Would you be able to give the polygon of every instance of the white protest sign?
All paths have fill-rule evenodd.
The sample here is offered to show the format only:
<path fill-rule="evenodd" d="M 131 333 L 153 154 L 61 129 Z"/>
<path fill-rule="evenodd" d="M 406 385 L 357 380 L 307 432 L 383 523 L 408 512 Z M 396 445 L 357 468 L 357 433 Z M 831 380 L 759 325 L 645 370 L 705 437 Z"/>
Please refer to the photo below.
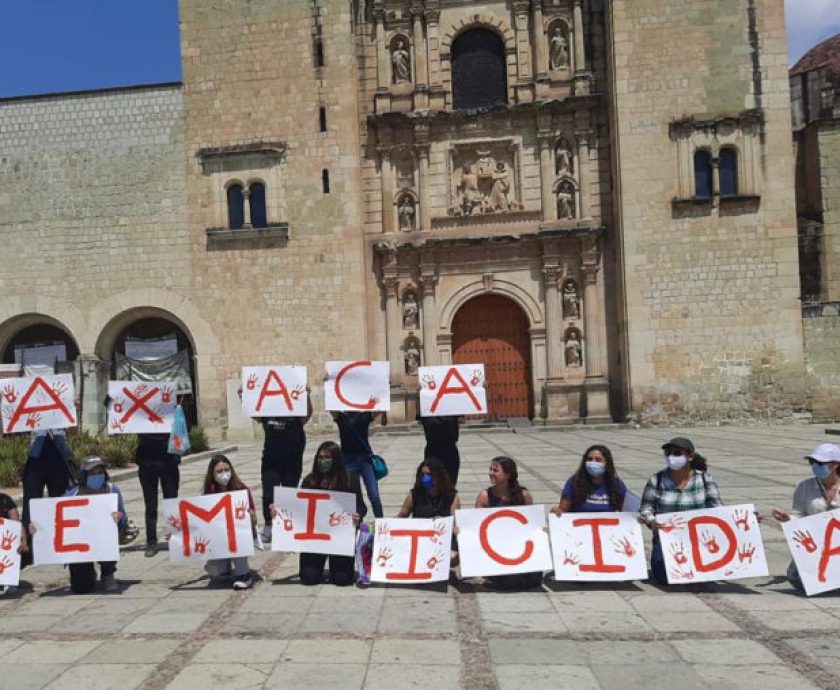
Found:
<path fill-rule="evenodd" d="M 326 362 L 327 377 L 325 383 L 325 410 L 330 411 L 349 411 L 353 410 L 370 411 L 390 411 L 390 389 L 389 378 L 390 366 L 388 361 L 363 361 L 338 361 Z"/>
<path fill-rule="evenodd" d="M 74 400 L 74 390 L 72 374 L 38 376 L 25 378 L 3 379 L 0 396 L 0 414 L 2 418 L 4 433 L 27 432 L 43 429 L 50 429 L 74 427 L 77 423 Z"/>
<path fill-rule="evenodd" d="M 376 519 L 372 560 L 371 581 L 394 584 L 411 584 L 447 581 L 449 577 L 453 523 L 452 516 L 432 519 L 404 519 L 398 518 Z"/>
<path fill-rule="evenodd" d="M 740 505 L 662 514 L 656 516 L 669 584 L 675 584 L 767 576 L 768 572 L 763 543 L 753 504 Z"/>
<path fill-rule="evenodd" d="M 354 556 L 356 530 L 352 517 L 356 510 L 356 497 L 353 493 L 297 488 L 274 487 L 274 506 L 277 512 L 273 522 L 271 547 L 272 551 L 314 553 L 347 556 Z"/>
<path fill-rule="evenodd" d="M 31 524 L 35 526 L 32 544 L 35 565 L 77 563 L 100 561 L 110 562 L 119 560 L 118 527 L 112 515 L 118 510 L 118 498 L 116 493 L 82 495 L 54 498 L 32 499 L 30 503 Z"/>
<path fill-rule="evenodd" d="M 16 521 L 0 518 L 0 586 L 15 586 L 19 584 L 21 560 L 21 556 L 18 550 L 21 543 L 22 529 L 22 524 Z"/>
<path fill-rule="evenodd" d="M 306 416 L 308 404 L 307 383 L 307 370 L 305 366 L 255 366 L 243 367 L 241 379 L 242 397 L 242 413 L 248 417 Z"/>
<path fill-rule="evenodd" d="M 460 365 L 420 367 L 418 373 L 421 388 L 420 395 L 421 415 L 425 417 L 434 416 L 468 415 L 484 414 L 487 412 L 486 392 L 484 385 L 484 364 L 464 364 Z"/>
<path fill-rule="evenodd" d="M 544 530 L 546 523 L 544 505 L 513 506 L 483 509 L 464 509 L 456 511 L 456 522 L 459 528 L 458 541 L 462 577 L 502 575 L 550 570 L 552 566 L 548 535 Z"/>
<path fill-rule="evenodd" d="M 111 399 L 108 409 L 107 434 L 150 433 L 171 433 L 177 397 L 177 382 L 157 382 L 153 383 L 132 381 L 109 381 L 108 394 Z"/>
<path fill-rule="evenodd" d="M 835 589 L 840 588 L 840 560 L 832 558 L 840 554 L 840 510 L 832 510 L 805 517 L 790 520 L 781 525 L 803 585 L 808 596 Z M 835 546 L 835 532 L 838 532 Z"/>
<path fill-rule="evenodd" d="M 174 562 L 203 561 L 214 559 L 251 556 L 254 552 L 254 541 L 248 493 L 245 489 L 187 498 L 164 499 L 163 504 L 164 514 L 170 536 L 169 543 L 170 560 Z"/>
<path fill-rule="evenodd" d="M 561 516 L 549 515 L 550 537 L 556 581 L 608 581 L 641 580 L 647 578 L 647 563 L 645 558 L 643 534 L 636 515 L 630 513 L 595 512 L 591 513 L 566 513 Z"/>

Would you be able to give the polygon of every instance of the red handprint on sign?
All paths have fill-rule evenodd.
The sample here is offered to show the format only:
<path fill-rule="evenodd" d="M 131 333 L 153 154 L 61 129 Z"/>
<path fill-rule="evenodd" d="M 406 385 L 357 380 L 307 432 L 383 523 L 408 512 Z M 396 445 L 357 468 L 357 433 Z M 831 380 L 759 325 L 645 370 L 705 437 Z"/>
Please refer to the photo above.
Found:
<path fill-rule="evenodd" d="M 686 522 L 684 518 L 680 516 L 675 516 L 667 521 L 658 525 L 658 529 L 665 533 L 669 533 L 672 531 L 682 529 L 685 525 Z"/>
<path fill-rule="evenodd" d="M 249 376 L 246 382 L 246 386 L 247 390 L 254 390 L 256 387 L 258 376 L 255 372 L 249 375 Z"/>
<path fill-rule="evenodd" d="M 25 425 L 33 429 L 37 427 L 41 420 L 41 415 L 38 413 L 32 413 L 28 415 Z"/>
<path fill-rule="evenodd" d="M 746 560 L 751 564 L 756 551 L 756 547 L 751 544 L 744 544 L 738 551 L 739 562 L 743 562 Z"/>
<path fill-rule="evenodd" d="M 305 387 L 302 385 L 297 385 L 290 393 L 291 400 L 298 401 L 305 390 Z"/>
<path fill-rule="evenodd" d="M 14 545 L 15 541 L 17 541 L 18 537 L 10 531 L 6 531 L 0 540 L 0 550 L 4 550 L 7 551 L 12 549 Z"/>
<path fill-rule="evenodd" d="M 138 397 L 142 395 L 148 390 L 148 386 L 144 384 L 140 384 L 142 385 L 138 385 L 134 391 L 134 394 Z"/>
<path fill-rule="evenodd" d="M 581 558 L 577 554 L 569 553 L 568 551 L 564 551 L 564 556 L 563 565 L 576 565 L 580 564 Z"/>
<path fill-rule="evenodd" d="M 115 398 L 112 405 L 113 411 L 118 414 L 122 414 L 124 407 L 124 400 L 121 398 Z"/>
<path fill-rule="evenodd" d="M 4 573 L 6 569 L 12 567 L 15 563 L 9 557 L 5 556 L 0 560 L 0 576 Z"/>
<path fill-rule="evenodd" d="M 332 512 L 329 516 L 328 523 L 330 527 L 334 527 L 340 525 L 345 525 L 349 523 L 351 519 L 350 514 L 346 512 Z"/>
<path fill-rule="evenodd" d="M 167 520 L 167 522 L 173 531 L 181 531 L 182 526 L 179 518 L 174 515 L 170 515 Z"/>
<path fill-rule="evenodd" d="M 289 532 L 293 531 L 294 527 L 293 522 L 292 515 L 290 511 L 286 509 L 282 509 L 277 512 L 277 519 L 281 521 L 283 526 L 284 531 Z"/>
<path fill-rule="evenodd" d="M 704 531 L 700 536 L 702 542 L 710 554 L 715 554 L 719 552 L 720 548 L 714 536 L 708 531 Z"/>
<path fill-rule="evenodd" d="M 437 551 L 434 555 L 427 560 L 426 565 L 429 570 L 433 570 L 442 563 L 444 556 L 443 552 Z"/>
<path fill-rule="evenodd" d="M 237 503 L 235 507 L 235 519 L 240 520 L 245 519 L 247 512 L 247 504 L 243 501 Z"/>
<path fill-rule="evenodd" d="M 470 386 L 476 387 L 482 384 L 484 379 L 483 373 L 479 370 L 474 370 L 470 379 Z"/>
<path fill-rule="evenodd" d="M 796 530 L 793 534 L 794 541 L 800 546 L 805 549 L 807 553 L 813 553 L 817 551 L 817 545 L 812 535 L 806 530 Z"/>
<path fill-rule="evenodd" d="M 181 437 L 182 436 L 174 436 L 172 439 L 172 443 L 173 447 L 177 450 L 181 450 L 183 446 L 183 441 Z"/>
<path fill-rule="evenodd" d="M 62 395 L 67 391 L 67 386 L 64 382 L 60 381 L 53 384 L 52 389 L 55 394 L 60 397 Z"/>
<path fill-rule="evenodd" d="M 630 542 L 628 536 L 626 536 L 621 539 L 613 539 L 612 541 L 614 548 L 614 552 L 625 556 L 628 558 L 632 558 L 637 552 Z"/>
<path fill-rule="evenodd" d="M 8 403 L 12 403 L 16 402 L 17 398 L 17 394 L 14 387 L 8 384 L 7 386 L 3 388 L 3 396 Z"/>
<path fill-rule="evenodd" d="M 383 522 L 378 526 L 376 528 L 376 533 L 383 537 L 388 537 L 390 534 L 390 526 L 388 522 Z"/>
<path fill-rule="evenodd" d="M 421 386 L 424 386 L 430 390 L 435 390 L 437 385 L 435 380 L 432 375 L 426 374 L 421 379 Z"/>
<path fill-rule="evenodd" d="M 670 549 L 673 556 L 674 560 L 678 565 L 682 565 L 687 563 L 688 559 L 686 555 L 684 546 L 682 542 L 671 544 Z"/>
<path fill-rule="evenodd" d="M 209 543 L 209 539 L 203 537 L 196 539 L 194 546 L 195 553 L 200 554 L 206 553 L 207 547 Z"/>
<path fill-rule="evenodd" d="M 678 569 L 673 569 L 668 572 L 677 579 L 690 580 L 694 580 L 694 571 L 692 570 L 683 571 Z"/>
<path fill-rule="evenodd" d="M 377 556 L 377 563 L 380 567 L 384 567 L 392 557 L 393 553 L 390 549 L 386 547 L 382 547 L 379 552 Z"/>
<path fill-rule="evenodd" d="M 164 386 L 161 390 L 161 401 L 164 403 L 170 403 L 173 391 L 172 387 Z"/>
<path fill-rule="evenodd" d="M 446 524 L 440 521 L 435 521 L 433 524 L 433 528 L 435 536 L 430 539 L 434 543 L 443 543 L 443 538 L 446 533 Z"/>
<path fill-rule="evenodd" d="M 748 512 L 744 509 L 737 509 L 733 511 L 733 520 L 736 526 L 746 532 L 748 532 L 750 529 L 748 517 Z"/>

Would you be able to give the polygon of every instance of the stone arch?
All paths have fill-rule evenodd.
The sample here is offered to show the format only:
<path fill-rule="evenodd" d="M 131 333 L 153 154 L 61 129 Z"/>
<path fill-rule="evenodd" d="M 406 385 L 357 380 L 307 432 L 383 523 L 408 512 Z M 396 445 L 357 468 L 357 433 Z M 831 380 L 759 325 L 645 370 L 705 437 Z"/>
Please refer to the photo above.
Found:
<path fill-rule="evenodd" d="M 445 332 L 450 332 L 455 315 L 464 304 L 474 297 L 484 294 L 497 294 L 507 297 L 517 304 L 524 312 L 528 318 L 530 328 L 534 328 L 544 323 L 542 308 L 537 301 L 528 292 L 518 285 L 512 282 L 494 279 L 489 287 L 485 281 L 479 280 L 462 287 L 449 297 L 440 312 L 439 329 Z"/>
<path fill-rule="evenodd" d="M 79 341 L 71 329 L 61 319 L 42 313 L 30 312 L 13 316 L 0 323 L 0 362 L 6 362 L 7 351 L 13 344 L 17 336 L 30 328 L 42 326 L 56 330 L 65 336 L 72 348 L 68 348 L 68 360 L 73 361 L 80 355 Z"/>

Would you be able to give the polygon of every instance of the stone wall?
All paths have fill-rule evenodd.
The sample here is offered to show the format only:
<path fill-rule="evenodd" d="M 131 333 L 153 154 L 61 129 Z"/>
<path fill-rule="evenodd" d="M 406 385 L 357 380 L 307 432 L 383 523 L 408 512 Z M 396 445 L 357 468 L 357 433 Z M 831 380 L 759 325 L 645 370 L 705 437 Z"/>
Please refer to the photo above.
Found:
<path fill-rule="evenodd" d="M 818 131 L 819 171 L 821 187 L 823 232 L 823 242 L 821 255 L 822 299 L 828 301 L 840 301 L 840 119 L 836 118 L 820 121 Z"/>
<path fill-rule="evenodd" d="M 833 302 L 807 308 L 803 321 L 805 344 L 809 405 L 815 421 L 840 421 L 840 344 L 840 303 Z"/>

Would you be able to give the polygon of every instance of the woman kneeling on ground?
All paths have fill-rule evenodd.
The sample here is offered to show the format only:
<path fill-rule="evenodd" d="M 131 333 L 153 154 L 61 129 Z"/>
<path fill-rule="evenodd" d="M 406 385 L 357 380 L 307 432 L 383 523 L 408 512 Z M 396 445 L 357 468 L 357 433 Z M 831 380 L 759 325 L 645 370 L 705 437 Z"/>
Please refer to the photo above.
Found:
<path fill-rule="evenodd" d="M 612 455 L 609 449 L 603 445 L 592 445 L 585 451 L 577 472 L 565 483 L 560 503 L 551 511 L 558 516 L 568 512 L 617 512 L 622 510 L 627 489 L 625 485 L 616 473 Z"/>

